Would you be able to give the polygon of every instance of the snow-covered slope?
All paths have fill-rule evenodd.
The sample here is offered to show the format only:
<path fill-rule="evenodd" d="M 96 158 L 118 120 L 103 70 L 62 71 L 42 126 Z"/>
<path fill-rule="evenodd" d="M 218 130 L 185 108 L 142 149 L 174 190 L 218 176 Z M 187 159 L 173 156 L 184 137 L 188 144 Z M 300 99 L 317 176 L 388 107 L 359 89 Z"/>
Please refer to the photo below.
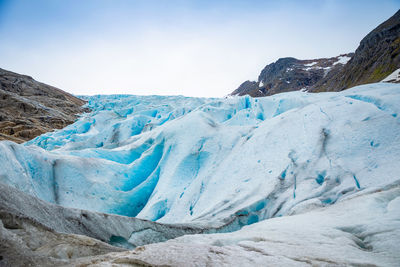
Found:
<path fill-rule="evenodd" d="M 230 230 L 268 218 L 303 212 L 316 207 L 327 206 L 362 190 L 378 189 L 400 180 L 400 118 L 400 85 L 380 83 L 356 87 L 339 93 L 310 94 L 302 92 L 286 93 L 263 98 L 237 97 L 225 99 L 209 99 L 150 96 L 96 96 L 87 98 L 92 113 L 83 115 L 78 121 L 62 130 L 42 135 L 24 145 L 7 142 L 0 142 L 0 182 L 7 183 L 44 200 L 65 206 L 130 216 L 170 223 L 192 222 L 201 225 L 224 226 Z"/>

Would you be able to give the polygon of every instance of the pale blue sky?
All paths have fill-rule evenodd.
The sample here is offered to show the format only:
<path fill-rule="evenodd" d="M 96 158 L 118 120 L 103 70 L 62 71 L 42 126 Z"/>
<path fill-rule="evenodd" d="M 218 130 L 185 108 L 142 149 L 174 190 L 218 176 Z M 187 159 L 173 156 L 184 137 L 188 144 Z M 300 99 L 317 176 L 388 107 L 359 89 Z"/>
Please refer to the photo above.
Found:
<path fill-rule="evenodd" d="M 106 94 L 117 93 L 140 94 L 181 94 L 191 96 L 223 96 L 236 89 L 241 82 L 248 79 L 255 80 L 263 67 L 281 57 L 292 56 L 302 59 L 335 56 L 339 54 L 354 51 L 363 37 L 375 27 L 395 13 L 400 8 L 400 0 L 354 1 L 349 0 L 257 1 L 246 0 L 198 1 L 149 0 L 145 1 L 99 0 L 68 1 L 54 0 L 0 0 L 0 67 L 32 76 L 36 79 L 75 94 Z"/>

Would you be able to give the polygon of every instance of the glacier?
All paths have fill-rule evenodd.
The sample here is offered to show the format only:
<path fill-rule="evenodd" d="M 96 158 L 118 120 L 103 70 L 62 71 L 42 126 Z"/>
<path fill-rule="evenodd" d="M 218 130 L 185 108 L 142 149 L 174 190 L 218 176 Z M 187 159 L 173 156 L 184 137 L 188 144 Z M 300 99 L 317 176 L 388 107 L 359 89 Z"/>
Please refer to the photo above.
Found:
<path fill-rule="evenodd" d="M 400 84 L 377 83 L 355 87 L 338 93 L 321 93 L 291 92 L 260 98 L 243 97 L 215 98 L 192 98 L 180 96 L 162 96 L 104 95 L 83 97 L 92 111 L 83 115 L 73 124 L 63 129 L 44 134 L 22 145 L 7 141 L 0 142 L 0 181 L 45 201 L 68 207 L 140 218 L 165 223 L 188 223 L 203 227 L 216 227 L 223 231 L 232 231 L 267 219 L 303 213 L 341 202 L 350 196 L 399 184 L 400 180 Z"/>

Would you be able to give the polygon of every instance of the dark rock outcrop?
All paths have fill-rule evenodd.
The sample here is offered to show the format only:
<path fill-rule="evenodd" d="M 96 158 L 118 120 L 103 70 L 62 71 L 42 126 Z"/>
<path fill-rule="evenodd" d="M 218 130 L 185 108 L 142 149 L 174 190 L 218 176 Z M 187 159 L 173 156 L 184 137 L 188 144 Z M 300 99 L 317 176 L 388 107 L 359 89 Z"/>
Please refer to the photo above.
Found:
<path fill-rule="evenodd" d="M 249 81 L 249 80 L 244 82 L 231 94 L 234 95 L 250 95 L 254 97 L 256 97 L 263 96 L 263 95 L 262 91 L 259 91 L 259 83 L 258 83 L 254 81 Z"/>
<path fill-rule="evenodd" d="M 74 122 L 76 118 L 76 115 L 85 111 L 82 107 L 86 102 L 74 96 L 59 89 L 36 81 L 31 77 L 0 69 L 0 140 L 9 140 L 20 143 L 31 139 L 43 133 L 64 127 Z"/>

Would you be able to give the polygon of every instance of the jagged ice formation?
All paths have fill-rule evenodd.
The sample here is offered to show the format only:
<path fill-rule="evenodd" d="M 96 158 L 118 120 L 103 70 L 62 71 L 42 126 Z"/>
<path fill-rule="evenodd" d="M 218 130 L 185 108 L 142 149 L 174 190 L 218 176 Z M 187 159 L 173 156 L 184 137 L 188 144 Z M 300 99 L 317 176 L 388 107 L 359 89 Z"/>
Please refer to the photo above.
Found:
<path fill-rule="evenodd" d="M 85 97 L 92 112 L 81 116 L 75 123 L 61 130 L 42 135 L 22 145 L 9 142 L 0 142 L 0 181 L 46 201 L 70 207 L 117 214 L 170 223 L 190 223 L 202 226 L 223 227 L 228 231 L 269 218 L 303 212 L 318 207 L 328 206 L 362 190 L 379 189 L 399 181 L 400 159 L 400 85 L 379 83 L 356 87 L 342 92 L 313 94 L 302 92 L 293 92 L 255 99 L 246 96 L 221 99 L 187 98 L 180 96 L 140 96 L 118 95 Z"/>

